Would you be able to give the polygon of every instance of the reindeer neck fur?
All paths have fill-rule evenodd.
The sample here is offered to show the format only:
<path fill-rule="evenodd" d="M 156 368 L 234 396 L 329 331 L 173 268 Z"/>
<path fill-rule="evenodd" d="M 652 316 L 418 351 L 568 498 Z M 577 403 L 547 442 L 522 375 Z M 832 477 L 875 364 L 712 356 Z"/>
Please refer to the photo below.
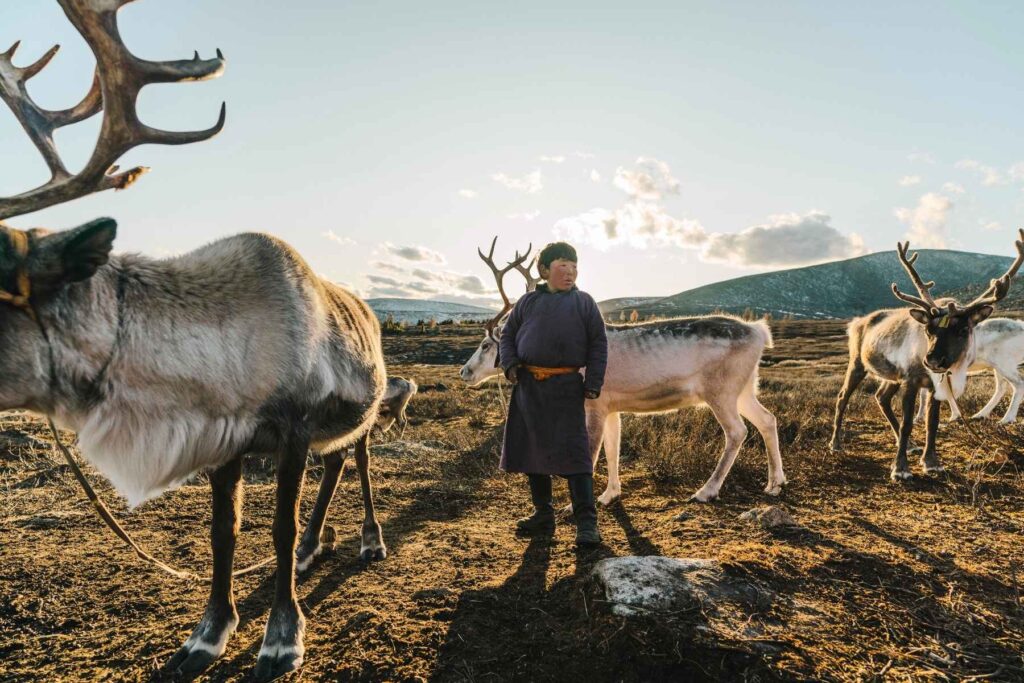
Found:
<path fill-rule="evenodd" d="M 77 431 L 81 450 L 133 507 L 183 482 L 200 469 L 218 466 L 247 449 L 270 406 L 275 410 L 310 411 L 328 400 L 367 406 L 357 421 L 373 422 L 370 408 L 383 388 L 383 370 L 372 362 L 373 330 L 359 338 L 339 339 L 333 320 L 339 315 L 360 316 L 341 291 L 321 282 L 288 246 L 264 235 L 238 235 L 173 259 L 155 260 L 133 255 L 116 255 L 88 281 L 73 285 L 47 305 L 42 315 L 53 342 L 56 380 L 50 412 L 60 424 Z"/>
<path fill-rule="evenodd" d="M 924 327 L 910 316 L 908 308 L 881 310 L 852 321 L 849 328 L 849 337 L 867 370 L 880 379 L 892 382 L 908 381 L 933 386 L 936 400 L 948 400 L 948 386 L 943 376 L 930 371 L 924 366 L 923 361 L 928 348 L 928 340 Z M 975 339 L 973 333 L 964 354 L 949 371 L 955 397 L 960 396 L 965 389 L 968 369 L 975 360 L 977 351 Z"/>

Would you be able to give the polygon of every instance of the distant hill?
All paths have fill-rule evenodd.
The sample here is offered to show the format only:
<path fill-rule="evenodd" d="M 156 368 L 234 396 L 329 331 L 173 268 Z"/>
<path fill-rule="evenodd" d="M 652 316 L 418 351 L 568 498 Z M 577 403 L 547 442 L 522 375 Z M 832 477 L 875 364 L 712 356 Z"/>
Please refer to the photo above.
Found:
<path fill-rule="evenodd" d="M 621 297 L 598 302 L 599 309 L 603 315 L 607 315 L 614 311 L 616 313 L 621 310 L 625 310 L 628 316 L 630 311 L 638 307 L 650 304 L 660 299 L 662 297 Z"/>
<path fill-rule="evenodd" d="M 492 317 L 497 311 L 477 306 L 438 301 L 398 298 L 372 298 L 365 301 L 373 309 L 379 319 L 384 322 L 389 313 L 396 322 L 415 323 L 420 320 L 428 320 L 432 318 L 439 322 L 446 319 L 450 319 L 462 321 L 486 319 Z"/>
<path fill-rule="evenodd" d="M 768 313 L 775 317 L 814 318 L 848 318 L 881 308 L 905 305 L 892 295 L 889 284 L 897 281 L 902 291 L 913 294 L 915 290 L 893 250 L 850 259 L 806 267 L 748 276 L 711 284 L 637 305 L 621 305 L 609 308 L 604 315 L 616 318 L 620 310 L 628 312 L 635 307 L 642 316 L 653 314 L 660 316 L 699 315 L 718 310 L 741 314 L 748 310 L 757 315 Z M 964 301 L 978 294 L 993 278 L 1003 274 L 1013 260 L 1009 257 L 955 251 L 922 249 L 917 265 L 923 279 L 936 281 L 933 296 L 954 295 Z M 1009 310 L 1021 307 L 1024 302 L 1024 284 L 1016 282 L 1002 308 Z"/>

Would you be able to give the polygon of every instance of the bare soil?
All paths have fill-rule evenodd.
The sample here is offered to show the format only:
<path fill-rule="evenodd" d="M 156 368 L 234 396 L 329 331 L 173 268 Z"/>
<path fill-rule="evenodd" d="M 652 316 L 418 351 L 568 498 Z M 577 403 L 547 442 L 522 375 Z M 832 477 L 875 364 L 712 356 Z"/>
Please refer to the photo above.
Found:
<path fill-rule="evenodd" d="M 562 523 L 552 541 L 516 539 L 511 525 L 528 508 L 525 482 L 497 471 L 504 400 L 495 384 L 473 391 L 456 374 L 480 337 L 479 329 L 451 328 L 385 337 L 392 374 L 416 378 L 422 392 L 411 402 L 409 428 L 376 444 L 372 463 L 378 509 L 390 555 L 384 562 L 364 566 L 357 559 L 361 507 L 356 476 L 345 475 L 328 520 L 338 529 L 338 545 L 300 580 L 300 595 L 307 618 L 306 665 L 290 680 L 587 681 L 714 680 L 1024 680 L 1024 484 L 1023 429 L 980 422 L 976 430 L 999 445 L 980 446 L 962 427 L 942 425 L 939 447 L 949 473 L 892 485 L 887 478 L 895 443 L 866 386 L 851 405 L 845 455 L 827 452 L 832 406 L 846 363 L 844 325 L 830 322 L 776 324 L 776 347 L 763 359 L 762 402 L 777 415 L 789 485 L 779 500 L 800 526 L 772 532 L 738 518 L 749 508 L 776 502 L 762 493 L 767 463 L 754 429 L 717 503 L 705 506 L 686 502 L 709 474 L 722 445 L 721 434 L 707 410 L 625 419 L 622 500 L 599 513 L 606 547 L 581 554 L 573 550 L 571 525 Z M 164 680 L 161 666 L 187 637 L 205 606 L 207 588 L 162 575 L 142 564 L 97 520 L 36 419 L 6 413 L 0 426 L 0 680 Z M 769 609 L 750 616 L 750 629 L 729 633 L 695 630 L 685 613 L 629 619 L 613 615 L 596 599 L 587 577 L 594 563 L 605 556 L 648 555 L 717 559 L 729 572 L 769 588 L 780 596 Z M 127 514 L 104 481 L 91 476 L 137 540 L 163 558 L 202 574 L 210 571 L 208 488 L 202 478 Z M 255 662 L 273 590 L 273 568 L 237 580 L 236 595 L 242 622 L 224 657 L 206 672 L 205 681 L 246 681 Z M 246 472 L 245 512 L 237 562 L 247 565 L 269 552 L 273 502 L 272 472 L 266 459 L 254 458 Z M 987 399 L 991 379 L 976 379 L 963 408 L 974 411 Z M 308 515 L 320 470 L 311 460 L 302 513 Z M 603 462 L 598 469 L 598 492 L 605 482 Z"/>

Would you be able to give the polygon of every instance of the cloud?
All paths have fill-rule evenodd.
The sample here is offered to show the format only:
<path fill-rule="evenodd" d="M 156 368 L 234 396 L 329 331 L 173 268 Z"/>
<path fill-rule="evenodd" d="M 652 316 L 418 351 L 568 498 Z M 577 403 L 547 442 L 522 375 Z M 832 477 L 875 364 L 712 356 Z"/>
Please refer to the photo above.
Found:
<path fill-rule="evenodd" d="M 543 155 L 539 157 L 539 161 L 549 163 L 560 164 L 566 161 L 566 157 L 563 155 Z"/>
<path fill-rule="evenodd" d="M 397 287 L 379 287 L 375 286 L 370 288 L 366 298 L 394 297 L 403 298 L 416 298 L 413 292 Z"/>
<path fill-rule="evenodd" d="M 1007 170 L 1011 180 L 1015 182 L 1024 181 L 1024 162 L 1016 162 Z"/>
<path fill-rule="evenodd" d="M 406 272 L 400 265 L 388 262 L 378 261 L 374 261 L 370 264 L 377 269 L 399 273 Z"/>
<path fill-rule="evenodd" d="M 599 172 L 595 169 L 591 169 L 589 175 L 590 181 L 597 183 L 601 182 L 601 176 Z"/>
<path fill-rule="evenodd" d="M 385 242 L 381 247 L 389 253 L 403 259 L 411 261 L 426 262 L 431 262 L 441 264 L 446 262 L 444 256 L 438 252 L 422 246 L 401 246 L 395 245 L 389 242 Z"/>
<path fill-rule="evenodd" d="M 898 181 L 900 186 L 907 187 L 918 185 L 921 181 L 921 177 L 917 175 L 908 175 L 904 176 Z"/>
<path fill-rule="evenodd" d="M 346 236 L 340 236 L 330 229 L 321 233 L 321 236 L 339 244 L 345 246 L 350 246 L 358 244 L 354 240 Z"/>
<path fill-rule="evenodd" d="M 489 288 L 479 276 L 451 271 L 439 271 L 422 268 L 413 268 L 407 271 L 399 270 L 406 276 L 403 281 L 390 277 L 373 274 L 367 274 L 367 279 L 375 285 L 403 289 L 407 295 L 415 298 L 422 295 L 471 296 L 493 303 L 493 299 L 497 294 L 497 290 Z"/>
<path fill-rule="evenodd" d="M 491 176 L 493 180 L 503 185 L 507 188 L 532 194 L 540 192 L 543 188 L 543 179 L 540 169 L 535 169 L 534 171 L 521 177 L 512 177 L 502 173 L 496 173 Z"/>
<path fill-rule="evenodd" d="M 983 230 L 992 231 L 998 231 L 1002 230 L 1002 226 L 999 222 L 995 221 L 986 222 L 982 220 L 979 223 Z"/>
<path fill-rule="evenodd" d="M 771 216 L 767 223 L 750 227 L 738 233 L 715 233 L 710 235 L 701 255 L 703 261 L 724 263 L 744 267 L 771 267 L 794 266 L 858 256 L 866 253 L 863 241 L 857 234 L 845 235 L 830 225 L 831 217 L 816 210 L 803 215 L 793 213 Z"/>
<path fill-rule="evenodd" d="M 617 209 L 595 208 L 576 216 L 564 218 L 555 223 L 554 232 L 560 238 L 591 245 L 603 251 L 623 243 L 640 249 L 656 246 L 694 247 L 706 241 L 706 232 L 697 220 L 674 218 L 659 201 L 665 194 L 675 194 L 679 192 L 680 183 L 672 174 L 667 163 L 654 159 L 639 157 L 634 169 L 618 168 L 612 184 L 627 195 L 626 201 Z"/>
<path fill-rule="evenodd" d="M 966 193 L 966 189 L 960 184 L 953 182 L 945 182 L 942 187 L 942 192 L 947 194 L 958 195 L 962 195 Z"/>
<path fill-rule="evenodd" d="M 945 248 L 947 244 L 948 221 L 949 213 L 954 207 L 952 200 L 945 196 L 935 193 L 928 193 L 920 197 L 918 204 L 915 208 L 897 208 L 895 212 L 896 218 L 909 227 L 906 237 L 914 244 L 920 247 Z"/>
<path fill-rule="evenodd" d="M 573 153 L 579 158 L 587 160 L 595 158 L 595 155 L 591 153 L 581 151 L 577 151 Z"/>
<path fill-rule="evenodd" d="M 507 214 L 507 218 L 515 220 L 518 219 L 524 220 L 529 222 L 535 220 L 541 213 L 538 209 L 533 211 L 522 212 Z"/>
<path fill-rule="evenodd" d="M 369 274 L 366 276 L 369 281 L 375 285 L 394 287 L 403 287 L 404 284 L 391 277 L 373 274 Z"/>
<path fill-rule="evenodd" d="M 474 198 L 478 196 L 477 192 L 471 189 L 461 189 L 457 191 L 459 195 L 464 198 L 470 199 Z"/>
<path fill-rule="evenodd" d="M 971 170 L 982 177 L 982 184 L 986 186 L 1004 185 L 1008 183 L 1008 179 L 996 168 L 982 164 L 976 160 L 967 159 L 959 161 L 955 164 L 956 168 L 966 169 Z"/>

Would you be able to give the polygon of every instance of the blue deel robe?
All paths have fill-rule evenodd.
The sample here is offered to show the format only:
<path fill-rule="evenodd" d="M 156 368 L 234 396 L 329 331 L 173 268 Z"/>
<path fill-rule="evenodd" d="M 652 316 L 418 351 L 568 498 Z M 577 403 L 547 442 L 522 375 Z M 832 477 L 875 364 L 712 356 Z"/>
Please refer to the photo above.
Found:
<path fill-rule="evenodd" d="M 590 295 L 575 288 L 567 292 L 553 293 L 543 285 L 519 299 L 502 331 L 499 348 L 499 361 L 503 372 L 516 365 L 529 365 L 545 367 L 586 367 L 585 379 L 580 373 L 558 375 L 539 382 L 522 366 L 518 369 L 505 428 L 500 466 L 504 471 L 532 474 L 567 475 L 592 473 L 593 467 L 588 444 L 584 404 L 584 390 L 600 391 L 603 385 L 608 353 L 605 325 L 596 303 Z"/>

